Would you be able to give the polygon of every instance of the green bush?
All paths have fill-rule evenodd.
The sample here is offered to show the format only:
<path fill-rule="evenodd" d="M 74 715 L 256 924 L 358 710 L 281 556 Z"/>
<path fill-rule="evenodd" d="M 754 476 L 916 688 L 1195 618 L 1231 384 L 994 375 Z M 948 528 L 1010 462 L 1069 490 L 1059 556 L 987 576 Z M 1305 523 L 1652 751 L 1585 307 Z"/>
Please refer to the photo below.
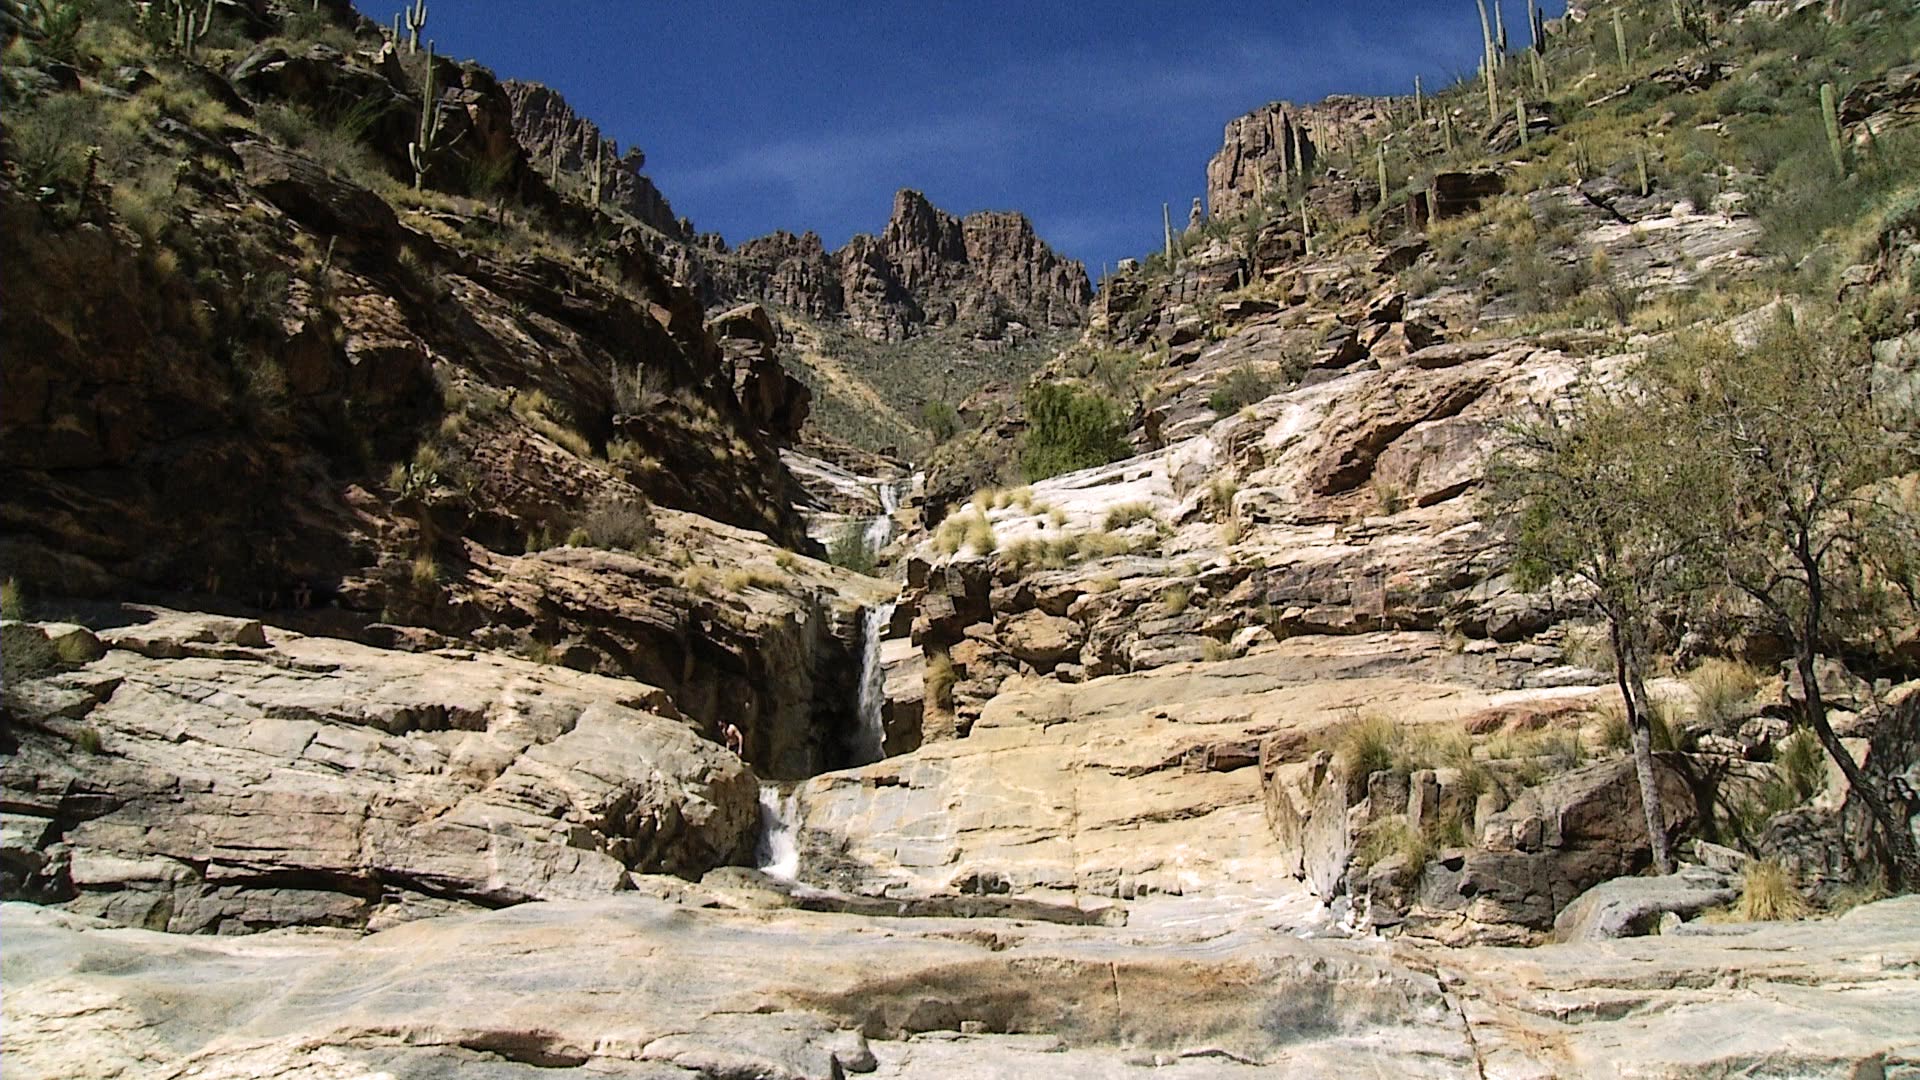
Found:
<path fill-rule="evenodd" d="M 1208 398 L 1208 407 L 1223 416 L 1265 399 L 1281 389 L 1283 381 L 1277 373 L 1247 364 L 1230 370 Z"/>
<path fill-rule="evenodd" d="M 1096 391 L 1083 390 L 1062 383 L 1036 383 L 1026 391 L 1024 402 L 1029 423 L 1021 454 L 1022 468 L 1029 480 L 1038 480 L 1068 472 L 1099 466 L 1127 457 L 1131 451 L 1125 440 L 1126 421 L 1119 404 Z"/>
<path fill-rule="evenodd" d="M 828 546 L 828 561 L 836 566 L 866 575 L 872 575 L 876 568 L 875 554 L 867 544 L 865 524 L 856 518 L 847 522 L 835 534 Z"/>

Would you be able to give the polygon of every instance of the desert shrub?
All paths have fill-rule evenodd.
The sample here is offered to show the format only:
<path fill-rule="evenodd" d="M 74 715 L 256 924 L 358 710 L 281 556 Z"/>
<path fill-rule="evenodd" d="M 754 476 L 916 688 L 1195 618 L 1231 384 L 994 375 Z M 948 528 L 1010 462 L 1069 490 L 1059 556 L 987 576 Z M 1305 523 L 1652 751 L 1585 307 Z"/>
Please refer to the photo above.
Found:
<path fill-rule="evenodd" d="M 1759 689 L 1759 673 L 1749 665 L 1735 660 L 1709 657 L 1688 674 L 1687 681 L 1695 696 L 1697 718 L 1710 727 L 1717 728 L 1737 718 L 1738 708 L 1748 702 Z"/>
<path fill-rule="evenodd" d="M 26 608 L 24 591 L 17 579 L 10 578 L 0 585 L 0 618 L 18 620 L 26 618 Z"/>
<path fill-rule="evenodd" d="M 1238 654 L 1231 644 L 1213 639 L 1209 639 L 1202 644 L 1203 658 L 1206 662 L 1219 662 L 1236 658 Z"/>
<path fill-rule="evenodd" d="M 437 588 L 441 580 L 441 568 L 432 552 L 422 552 L 413 559 L 410 568 L 410 579 L 415 587 L 424 590 Z"/>
<path fill-rule="evenodd" d="M 1051 382 L 1032 384 L 1024 398 L 1029 425 L 1021 450 L 1021 467 L 1029 480 L 1037 480 L 1077 470 L 1104 465 L 1126 457 L 1131 452 L 1125 440 L 1126 420 L 1119 403 L 1099 392 Z"/>
<path fill-rule="evenodd" d="M 1789 874 L 1781 864 L 1773 860 L 1754 860 L 1748 864 L 1743 874 L 1740 897 L 1734 909 L 1738 918 L 1749 921 L 1770 921 L 1800 919 L 1808 914 L 1809 908 Z"/>
<path fill-rule="evenodd" d="M 1208 407 L 1221 416 L 1264 400 L 1284 387 L 1284 381 L 1278 373 L 1255 365 L 1244 365 L 1230 370 L 1208 398 Z"/>
<path fill-rule="evenodd" d="M 921 410 L 922 423 L 931 438 L 937 443 L 943 443 L 953 438 L 958 433 L 959 417 L 951 405 L 941 401 L 927 402 Z"/>
<path fill-rule="evenodd" d="M 89 726 L 78 728 L 73 737 L 73 744 L 76 750 L 89 755 L 98 755 L 103 753 L 103 740 L 101 734 L 96 728 Z"/>
<path fill-rule="evenodd" d="M 877 563 L 876 556 L 867 543 L 865 524 L 856 519 L 844 523 L 834 534 L 828 546 L 828 561 L 834 565 L 862 574 L 870 575 L 875 571 Z"/>
<path fill-rule="evenodd" d="M 621 499 L 610 499 L 600 503 L 580 522 L 578 531 L 584 530 L 593 546 L 641 553 L 650 550 L 657 534 L 652 508 L 647 502 Z M 580 546 L 570 537 L 569 545 Z"/>

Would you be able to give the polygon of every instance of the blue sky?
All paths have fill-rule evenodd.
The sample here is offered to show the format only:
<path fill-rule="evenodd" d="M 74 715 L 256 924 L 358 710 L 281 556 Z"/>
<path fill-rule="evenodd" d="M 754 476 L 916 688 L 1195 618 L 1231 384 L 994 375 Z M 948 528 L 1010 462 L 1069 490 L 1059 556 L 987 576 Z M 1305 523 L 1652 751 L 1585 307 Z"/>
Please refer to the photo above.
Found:
<path fill-rule="evenodd" d="M 1101 266 L 1157 246 L 1163 200 L 1178 214 L 1204 189 L 1204 170 L 1227 121 L 1272 100 L 1310 101 L 1331 93 L 1409 93 L 1416 72 L 1432 86 L 1474 69 L 1480 48 L 1473 0 L 1285 0 L 1267 5 L 1193 0 L 1179 5 L 1118 0 L 1101 3 L 779 0 L 750 3 L 645 3 L 622 0 L 430 0 L 427 31 L 442 53 L 480 60 L 503 76 L 551 84 L 620 143 L 643 148 L 649 172 L 680 214 L 733 243 L 780 228 L 818 231 L 831 248 L 883 226 L 898 187 L 917 187 L 946 210 L 1013 209 L 1028 213 L 1043 237 L 1099 274 Z M 1505 0 L 1511 38 L 1524 42 L 1524 5 Z M 389 22 L 402 0 L 361 0 L 368 15 Z M 1550 0 L 1549 17 L 1564 9 L 1564 0 Z"/>

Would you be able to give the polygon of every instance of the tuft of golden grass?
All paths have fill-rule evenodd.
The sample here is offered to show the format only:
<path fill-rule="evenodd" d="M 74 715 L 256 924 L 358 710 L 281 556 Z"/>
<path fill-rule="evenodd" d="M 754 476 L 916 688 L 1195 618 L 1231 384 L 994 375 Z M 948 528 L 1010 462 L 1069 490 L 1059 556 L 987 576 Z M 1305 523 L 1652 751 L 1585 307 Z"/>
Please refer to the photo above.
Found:
<path fill-rule="evenodd" d="M 1749 862 L 1743 875 L 1741 894 L 1733 912 L 1744 921 L 1778 921 L 1805 918 L 1810 909 L 1788 872 L 1777 861 L 1769 859 Z"/>

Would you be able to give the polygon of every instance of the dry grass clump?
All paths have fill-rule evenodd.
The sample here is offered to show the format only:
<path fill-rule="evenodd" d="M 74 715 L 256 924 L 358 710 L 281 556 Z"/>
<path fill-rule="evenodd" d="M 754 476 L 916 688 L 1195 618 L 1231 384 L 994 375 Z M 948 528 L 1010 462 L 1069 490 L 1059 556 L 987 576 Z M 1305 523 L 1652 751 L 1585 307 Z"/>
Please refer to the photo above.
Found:
<path fill-rule="evenodd" d="M 591 445 L 583 435 L 571 426 L 563 411 L 544 391 L 535 390 L 515 397 L 512 408 L 514 413 L 542 434 L 578 457 L 589 457 L 592 453 Z"/>
<path fill-rule="evenodd" d="M 422 552 L 413 559 L 410 568 L 410 579 L 415 587 L 424 590 L 438 587 L 441 580 L 441 568 L 432 552 Z"/>
<path fill-rule="evenodd" d="M 716 575 L 715 569 L 703 563 L 693 562 L 683 567 L 677 577 L 677 582 L 683 590 L 693 593 L 705 593 L 713 582 Z"/>
<path fill-rule="evenodd" d="M 26 617 L 24 590 L 17 579 L 11 578 L 0 584 L 0 618 L 11 620 L 20 620 Z"/>
<path fill-rule="evenodd" d="M 1779 862 L 1770 859 L 1751 861 L 1743 874 L 1740 897 L 1734 908 L 1734 914 L 1743 921 L 1778 921 L 1804 918 L 1809 912 L 1809 906 L 1796 887 L 1790 875 Z"/>
<path fill-rule="evenodd" d="M 1398 876 L 1398 883 L 1405 887 L 1416 881 L 1433 852 L 1433 842 L 1422 830 L 1415 828 L 1405 815 L 1394 815 L 1373 822 L 1366 830 L 1354 851 L 1351 862 L 1356 875 L 1363 875 L 1373 866 L 1391 857 L 1402 856 L 1405 862 Z"/>
<path fill-rule="evenodd" d="M 1406 734 L 1402 725 L 1380 714 L 1370 714 L 1343 727 L 1336 736 L 1335 757 L 1348 776 L 1366 776 L 1393 768 L 1398 748 L 1404 743 Z"/>
<path fill-rule="evenodd" d="M 1229 643 L 1213 639 L 1209 639 L 1203 643 L 1203 661 L 1211 663 L 1220 662 L 1237 658 L 1241 654 Z"/>
<path fill-rule="evenodd" d="M 1697 719 L 1711 727 L 1719 727 L 1737 718 L 1739 707 L 1750 701 L 1760 688 L 1760 673 L 1750 665 L 1736 660 L 1708 658 L 1687 675 L 1687 682 L 1695 697 Z"/>
<path fill-rule="evenodd" d="M 977 508 L 972 511 L 949 516 L 934 533 L 935 549 L 944 554 L 957 554 L 963 549 L 970 549 L 975 555 L 987 555 L 995 551 L 998 545 L 997 536 L 985 513 Z"/>
<path fill-rule="evenodd" d="M 926 701 L 941 711 L 951 711 L 953 707 L 952 691 L 958 679 L 950 656 L 943 651 L 932 653 L 928 658 L 924 678 L 924 690 Z"/>
<path fill-rule="evenodd" d="M 1161 596 L 1161 608 L 1166 615 L 1177 615 L 1187 610 L 1191 602 L 1191 589 L 1184 585 L 1175 585 L 1164 591 Z"/>
<path fill-rule="evenodd" d="M 1145 502 L 1134 502 L 1115 506 L 1110 508 L 1103 521 L 1103 529 L 1109 532 L 1120 531 L 1142 522 L 1157 522 L 1157 517 L 1151 505 Z"/>
<path fill-rule="evenodd" d="M 776 589 L 786 583 L 781 576 L 760 568 L 748 567 L 728 571 L 722 579 L 722 588 L 730 594 L 737 594 L 751 588 Z"/>

